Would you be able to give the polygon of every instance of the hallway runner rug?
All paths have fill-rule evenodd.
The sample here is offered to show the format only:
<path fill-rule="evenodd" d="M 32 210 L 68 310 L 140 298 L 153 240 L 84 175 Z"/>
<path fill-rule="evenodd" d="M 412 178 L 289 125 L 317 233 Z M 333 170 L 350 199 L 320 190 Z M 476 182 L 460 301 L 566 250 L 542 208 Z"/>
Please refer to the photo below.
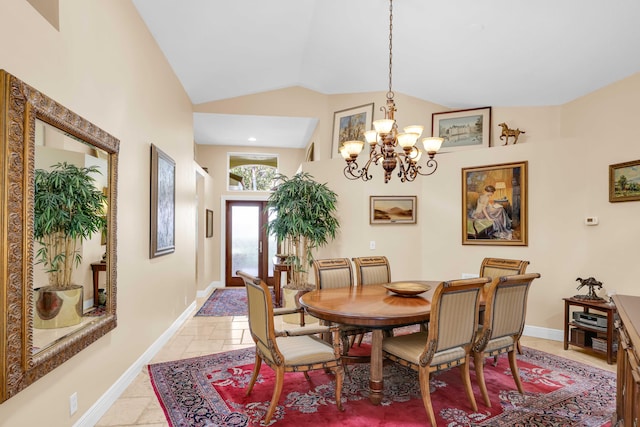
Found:
<path fill-rule="evenodd" d="M 485 407 L 472 370 L 472 383 L 478 406 L 478 412 L 472 411 L 466 398 L 457 367 L 433 376 L 430 383 L 433 406 L 439 425 L 450 427 L 465 426 L 584 426 L 591 427 L 610 426 L 610 418 L 615 411 L 616 377 L 614 373 L 526 347 L 518 359 L 525 395 L 519 395 L 512 379 L 507 357 L 503 355 L 495 368 L 491 358 L 486 362 L 485 375 L 492 407 Z M 275 379 L 272 370 L 263 363 L 258 380 L 251 394 L 245 398 L 245 389 L 253 369 L 254 347 L 193 358 L 148 365 L 150 380 L 171 427 L 228 427 L 259 426 L 270 402 Z M 311 372 L 309 383 L 302 373 L 286 373 L 279 404 L 271 423 L 281 427 L 307 425 L 357 427 L 426 426 L 428 419 L 421 398 L 416 372 L 393 363 L 384 366 L 384 395 L 381 405 L 373 406 L 368 399 L 368 364 L 349 365 L 342 392 L 344 412 L 337 411 L 332 376 L 322 371 Z"/>
<path fill-rule="evenodd" d="M 236 288 L 216 288 L 195 315 L 196 316 L 247 316 L 247 301 L 246 290 L 243 286 Z M 271 288 L 272 300 L 276 299 Z"/>

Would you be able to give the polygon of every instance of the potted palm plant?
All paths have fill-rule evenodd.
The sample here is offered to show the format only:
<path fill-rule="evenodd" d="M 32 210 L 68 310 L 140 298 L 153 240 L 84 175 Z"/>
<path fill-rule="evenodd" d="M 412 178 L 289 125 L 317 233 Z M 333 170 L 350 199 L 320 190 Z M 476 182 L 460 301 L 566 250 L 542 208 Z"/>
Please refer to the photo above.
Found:
<path fill-rule="evenodd" d="M 313 252 L 316 248 L 326 245 L 330 240 L 334 239 L 339 228 L 339 223 L 335 215 L 336 210 L 337 195 L 327 185 L 316 182 L 309 173 L 299 173 L 290 178 L 284 175 L 280 174 L 275 177 L 277 183 L 267 202 L 267 209 L 272 210 L 274 214 L 268 224 L 268 232 L 273 234 L 282 246 L 282 251 L 286 258 L 285 263 L 291 266 L 291 280 L 285 287 L 285 304 L 287 299 L 287 289 L 298 291 L 308 291 L 314 287 L 308 282 L 308 276 L 313 260 Z"/>
<path fill-rule="evenodd" d="M 96 188 L 92 174 L 101 174 L 97 166 L 81 167 L 64 162 L 53 165 L 50 170 L 39 169 L 35 170 L 34 221 L 34 239 L 40 246 L 35 255 L 36 263 L 43 265 L 48 276 L 48 285 L 39 288 L 35 298 L 35 307 L 34 326 L 40 328 L 52 328 L 72 325 L 79 323 L 82 317 L 83 297 L 83 287 L 72 283 L 72 273 L 80 264 L 82 260 L 80 245 L 95 233 L 102 232 L 106 225 L 105 209 L 106 197 L 100 189 Z"/>

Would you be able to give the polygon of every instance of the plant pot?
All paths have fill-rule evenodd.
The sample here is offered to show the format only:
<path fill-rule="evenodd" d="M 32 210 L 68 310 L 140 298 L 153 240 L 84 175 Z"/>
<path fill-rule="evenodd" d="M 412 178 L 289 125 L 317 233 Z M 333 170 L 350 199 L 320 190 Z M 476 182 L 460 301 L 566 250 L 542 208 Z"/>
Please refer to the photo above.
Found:
<path fill-rule="evenodd" d="M 106 305 L 107 296 L 106 293 L 106 289 L 99 289 L 98 292 L 98 302 L 100 306 L 102 306 Z"/>
<path fill-rule="evenodd" d="M 299 302 L 298 304 L 299 297 L 309 291 L 303 290 L 293 289 L 285 287 L 283 289 L 284 307 L 299 307 Z M 297 313 L 293 314 L 289 314 L 283 315 L 283 322 L 290 324 L 299 324 L 300 320 L 300 314 Z M 314 317 L 309 315 L 304 315 L 305 324 L 312 324 L 318 322 L 318 319 Z"/>
<path fill-rule="evenodd" d="M 34 327 L 40 329 L 52 329 L 76 325 L 80 323 L 82 319 L 83 309 L 83 287 L 78 285 L 73 285 L 66 289 L 60 289 L 48 286 L 37 289 L 34 296 Z"/>

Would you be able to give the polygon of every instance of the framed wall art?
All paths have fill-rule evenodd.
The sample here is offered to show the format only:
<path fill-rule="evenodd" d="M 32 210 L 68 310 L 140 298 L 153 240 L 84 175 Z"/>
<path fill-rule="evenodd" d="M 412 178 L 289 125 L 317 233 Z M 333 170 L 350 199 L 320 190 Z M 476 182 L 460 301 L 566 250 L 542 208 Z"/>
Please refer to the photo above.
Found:
<path fill-rule="evenodd" d="M 417 212 L 417 196 L 370 196 L 370 224 L 416 224 Z"/>
<path fill-rule="evenodd" d="M 175 161 L 153 144 L 151 144 L 151 203 L 150 250 L 149 257 L 153 258 L 175 252 Z"/>
<path fill-rule="evenodd" d="M 527 161 L 522 162 L 466 168 L 462 168 L 462 245 L 503 245 L 526 246 L 528 237 L 527 208 L 527 194 L 528 190 L 527 177 Z"/>
<path fill-rule="evenodd" d="M 483 107 L 485 108 L 470 109 L 444 112 L 432 114 L 432 136 L 443 138 L 443 142 L 441 147 L 440 152 L 448 152 L 471 149 L 489 147 L 491 134 L 491 107 Z"/>
<path fill-rule="evenodd" d="M 344 142 L 352 140 L 360 140 L 364 142 L 364 132 L 372 128 L 372 122 L 374 107 L 374 103 L 371 103 L 335 112 L 334 117 L 332 143 L 332 158 L 340 157 L 340 149 Z"/>
<path fill-rule="evenodd" d="M 609 201 L 613 202 L 636 201 L 640 200 L 640 160 L 621 163 L 609 165 Z"/>
<path fill-rule="evenodd" d="M 209 238 L 213 236 L 213 211 L 209 209 L 206 209 L 206 215 L 205 219 L 206 223 L 206 238 Z"/>

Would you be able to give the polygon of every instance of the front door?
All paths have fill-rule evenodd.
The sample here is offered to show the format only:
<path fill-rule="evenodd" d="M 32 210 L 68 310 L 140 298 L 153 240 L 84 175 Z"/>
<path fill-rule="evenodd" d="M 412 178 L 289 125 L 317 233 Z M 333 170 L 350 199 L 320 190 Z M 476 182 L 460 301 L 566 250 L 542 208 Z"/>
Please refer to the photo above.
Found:
<path fill-rule="evenodd" d="M 266 225 L 268 221 L 268 216 L 265 210 L 267 201 L 226 201 L 226 286 L 244 286 L 242 279 L 235 274 L 239 270 L 261 278 L 272 286 L 273 280 L 273 260 L 277 247 L 274 236 L 267 236 Z"/>

